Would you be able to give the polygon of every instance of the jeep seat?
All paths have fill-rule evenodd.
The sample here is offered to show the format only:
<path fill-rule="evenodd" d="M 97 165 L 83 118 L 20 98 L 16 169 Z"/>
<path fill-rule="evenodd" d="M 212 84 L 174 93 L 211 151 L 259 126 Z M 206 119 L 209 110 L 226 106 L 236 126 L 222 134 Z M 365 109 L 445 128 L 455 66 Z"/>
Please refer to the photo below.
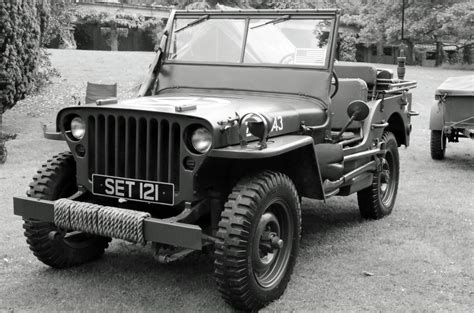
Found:
<path fill-rule="evenodd" d="M 362 80 L 366 83 L 369 93 L 366 95 L 372 97 L 373 93 L 374 94 L 377 82 L 377 68 L 370 64 L 365 63 L 343 62 L 338 62 L 334 64 L 334 69 L 339 79 L 348 78 L 357 78 Z M 365 98 L 366 99 L 360 99 L 366 101 L 371 99 Z"/>
<path fill-rule="evenodd" d="M 94 103 L 98 100 L 113 97 L 117 97 L 117 84 L 99 84 L 95 83 L 87 82 L 85 104 Z"/>
<path fill-rule="evenodd" d="M 331 131 L 337 131 L 343 128 L 349 119 L 347 113 L 347 109 L 350 103 L 355 100 L 361 100 L 366 101 L 367 99 L 368 90 L 366 82 L 361 79 L 355 78 L 356 79 L 344 78 L 339 80 L 339 90 L 331 101 L 330 110 L 332 115 L 331 126 Z M 356 132 L 360 129 L 361 123 L 353 120 L 347 131 Z"/>

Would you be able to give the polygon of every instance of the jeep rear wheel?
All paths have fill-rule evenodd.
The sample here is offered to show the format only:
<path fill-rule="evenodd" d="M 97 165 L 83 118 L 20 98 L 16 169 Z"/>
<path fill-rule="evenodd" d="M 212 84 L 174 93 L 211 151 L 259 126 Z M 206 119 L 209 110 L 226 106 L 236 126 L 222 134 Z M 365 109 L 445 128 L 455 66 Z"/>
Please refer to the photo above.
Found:
<path fill-rule="evenodd" d="M 386 152 L 385 156 L 380 158 L 380 162 L 377 170 L 374 175 L 372 185 L 367 188 L 357 192 L 359 208 L 362 217 L 370 219 L 379 219 L 390 214 L 391 213 L 395 203 L 398 188 L 399 176 L 399 162 L 398 145 L 395 136 L 390 132 L 385 132 L 382 137 L 382 139 L 386 145 Z"/>
<path fill-rule="evenodd" d="M 446 146 L 446 137 L 441 130 L 433 130 L 431 131 L 430 150 L 432 159 L 437 160 L 443 160 L 445 156 Z"/>
<path fill-rule="evenodd" d="M 218 240 L 215 251 L 215 276 L 218 288 L 226 302 L 240 309 L 249 310 L 256 310 L 281 296 L 285 290 L 293 270 L 298 252 L 301 229 L 301 211 L 298 196 L 294 185 L 288 177 L 279 173 L 267 171 L 260 174 L 243 179 L 235 186 L 226 203 L 222 213 L 217 234 Z"/>
<path fill-rule="evenodd" d="M 110 241 L 110 238 L 86 234 L 81 232 L 64 230 L 57 227 L 52 223 L 25 219 L 23 227 L 25 230 L 24 234 L 26 237 L 30 248 L 38 259 L 49 266 L 57 268 L 63 268 L 78 265 L 97 258 L 101 256 Z M 41 168 L 34 177 L 29 189 L 27 195 L 31 197 L 48 200 L 55 200 L 73 195 L 77 191 L 76 180 L 76 168 L 74 159 L 71 153 L 66 152 L 56 155 L 45 164 Z"/>

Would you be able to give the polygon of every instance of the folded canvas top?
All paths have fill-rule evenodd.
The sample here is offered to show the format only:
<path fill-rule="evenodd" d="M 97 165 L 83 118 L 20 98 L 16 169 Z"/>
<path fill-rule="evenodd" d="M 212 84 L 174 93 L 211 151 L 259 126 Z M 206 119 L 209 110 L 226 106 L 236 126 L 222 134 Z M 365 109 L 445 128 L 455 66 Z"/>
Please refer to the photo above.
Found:
<path fill-rule="evenodd" d="M 474 96 L 474 75 L 465 75 L 467 76 L 451 77 L 447 78 L 438 88 L 436 91 L 436 95 L 442 96 L 446 94 L 449 96 Z"/>

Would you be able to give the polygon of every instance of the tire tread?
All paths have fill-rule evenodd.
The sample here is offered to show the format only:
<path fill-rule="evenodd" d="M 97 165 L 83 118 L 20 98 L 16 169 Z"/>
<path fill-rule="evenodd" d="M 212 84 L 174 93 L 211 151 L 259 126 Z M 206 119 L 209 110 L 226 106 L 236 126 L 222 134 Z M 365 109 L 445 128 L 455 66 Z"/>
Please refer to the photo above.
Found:
<path fill-rule="evenodd" d="M 446 141 L 441 130 L 433 130 L 431 131 L 430 144 L 430 150 L 432 159 L 437 160 L 443 160 L 445 157 L 446 145 Z"/>
<path fill-rule="evenodd" d="M 53 231 L 58 231 L 58 229 L 53 223 L 24 219 L 23 229 L 25 237 L 30 249 L 37 258 L 44 263 L 52 267 L 59 268 L 64 268 L 78 265 L 100 257 L 109 244 L 110 238 L 95 236 L 92 244 L 86 248 L 77 251 L 58 240 L 51 239 L 49 234 Z M 66 179 L 74 178 L 76 169 L 74 158 L 70 152 L 65 152 L 54 156 L 50 159 L 38 170 L 29 186 L 26 196 L 47 200 L 57 200 L 60 194 L 62 182 Z"/>
<path fill-rule="evenodd" d="M 247 246 L 251 231 L 252 223 L 258 202 L 274 187 L 281 184 L 290 190 L 297 203 L 297 224 L 298 242 L 301 232 L 301 214 L 297 192 L 295 186 L 285 174 L 269 171 L 265 171 L 254 176 L 244 178 L 234 187 L 225 204 L 218 227 L 217 235 L 218 239 L 215 248 L 215 268 L 214 275 L 219 291 L 226 302 L 239 309 L 248 310 L 257 310 L 275 299 L 261 300 L 251 292 L 248 279 Z M 287 278 L 282 281 L 281 294 L 285 289 L 294 266 L 289 266 Z"/>

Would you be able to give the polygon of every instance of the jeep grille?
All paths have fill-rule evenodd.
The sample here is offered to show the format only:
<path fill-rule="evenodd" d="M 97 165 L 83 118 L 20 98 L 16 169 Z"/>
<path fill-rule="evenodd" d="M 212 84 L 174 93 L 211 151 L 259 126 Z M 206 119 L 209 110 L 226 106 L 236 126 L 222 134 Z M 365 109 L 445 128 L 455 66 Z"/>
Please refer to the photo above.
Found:
<path fill-rule="evenodd" d="M 97 114 L 88 116 L 88 146 L 89 180 L 94 173 L 113 176 L 163 182 L 174 183 L 175 191 L 179 191 L 179 177 L 181 128 L 179 124 L 168 120 L 149 117 L 133 117 L 122 115 Z"/>

